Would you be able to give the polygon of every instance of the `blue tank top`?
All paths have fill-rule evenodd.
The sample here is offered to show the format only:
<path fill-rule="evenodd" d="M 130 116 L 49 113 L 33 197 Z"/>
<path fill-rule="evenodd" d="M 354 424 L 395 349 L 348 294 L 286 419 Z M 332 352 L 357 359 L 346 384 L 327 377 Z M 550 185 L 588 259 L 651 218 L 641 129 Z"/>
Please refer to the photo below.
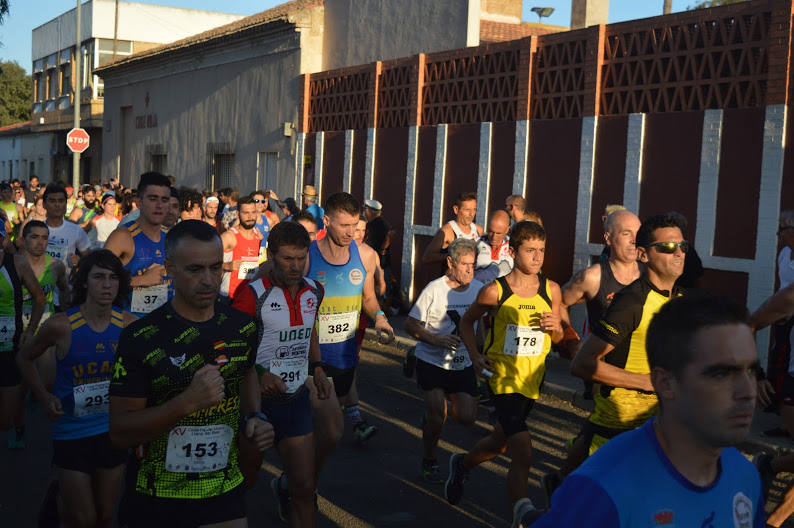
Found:
<path fill-rule="evenodd" d="M 270 229 L 270 225 L 268 220 L 266 216 L 263 214 L 261 214 L 255 225 L 255 229 L 261 233 L 262 237 L 260 244 L 261 247 L 266 247 L 267 240 L 269 233 Z"/>
<path fill-rule="evenodd" d="M 165 250 L 164 245 L 167 229 L 161 226 L 160 240 L 156 242 L 152 241 L 142 230 L 136 220 L 126 227 L 133 239 L 135 250 L 133 256 L 124 267 L 129 271 L 131 277 L 142 275 L 152 264 L 164 264 L 165 258 Z M 170 279 L 165 275 L 163 284 L 167 287 L 166 298 L 160 302 L 150 303 L 151 310 L 145 311 L 133 310 L 133 297 L 139 297 L 143 302 L 143 299 L 150 300 L 152 296 L 158 294 L 154 290 L 158 286 L 150 287 L 150 292 L 142 292 L 148 288 L 135 288 L 128 300 L 130 312 L 140 318 L 146 315 L 173 297 L 173 290 Z"/>
<path fill-rule="evenodd" d="M 57 359 L 55 380 L 53 392 L 61 401 L 64 414 L 52 425 L 52 438 L 58 440 L 65 440 L 89 437 L 108 432 L 108 407 L 109 401 L 108 390 L 115 353 L 123 326 L 123 320 L 121 311 L 113 309 L 108 327 L 101 333 L 95 332 L 87 323 L 78 306 L 65 311 L 71 327 L 71 345 L 63 359 Z"/>
<path fill-rule="evenodd" d="M 342 369 L 354 368 L 358 362 L 358 348 L 356 337 L 362 305 L 363 286 L 366 274 L 356 243 L 351 243 L 349 247 L 350 257 L 345 265 L 332 265 L 323 258 L 316 241 L 311 244 L 309 252 L 310 266 L 308 277 L 324 285 L 325 293 L 318 312 L 318 331 L 323 363 Z"/>

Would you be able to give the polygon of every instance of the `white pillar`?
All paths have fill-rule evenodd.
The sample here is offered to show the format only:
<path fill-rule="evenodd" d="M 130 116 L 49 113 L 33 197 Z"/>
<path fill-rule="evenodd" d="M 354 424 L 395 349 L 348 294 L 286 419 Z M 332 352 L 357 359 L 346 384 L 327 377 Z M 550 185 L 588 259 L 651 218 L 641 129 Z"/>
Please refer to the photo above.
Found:
<path fill-rule="evenodd" d="M 345 137 L 344 163 L 343 168 L 343 191 L 351 194 L 352 184 L 352 171 L 353 157 L 354 139 L 355 135 L 353 130 L 345 130 Z"/>
<path fill-rule="evenodd" d="M 596 136 L 598 119 L 595 115 L 582 118 L 582 127 L 580 147 L 580 158 L 575 231 L 576 235 L 573 268 L 575 270 L 583 269 L 589 265 L 590 249 L 589 242 L 591 207 L 594 171 L 594 161 L 596 145 Z"/>
<path fill-rule="evenodd" d="M 415 263 L 415 246 L 413 226 L 415 199 L 415 184 L 417 168 L 418 150 L 418 126 L 409 126 L 408 149 L 405 182 L 405 208 L 403 224 L 403 241 L 401 271 L 401 288 L 406 291 L 409 299 L 413 299 L 413 275 Z"/>
<path fill-rule="evenodd" d="M 477 196 L 477 211 L 476 222 L 484 227 L 487 222 L 489 211 L 488 211 L 491 168 L 492 135 L 493 127 L 491 122 L 483 122 L 480 127 L 480 141 Z"/>
<path fill-rule="evenodd" d="M 445 185 L 446 158 L 447 152 L 448 130 L 448 125 L 444 124 L 437 125 L 436 148 L 435 162 L 434 169 L 433 200 L 433 206 L 432 227 L 437 229 L 441 228 L 443 215 L 442 214 Z"/>
<path fill-rule="evenodd" d="M 699 255 L 709 257 L 713 256 L 713 244 L 716 227 L 716 214 L 721 148 L 721 137 L 723 122 L 723 110 L 719 109 L 705 110 L 701 144 L 701 157 L 698 192 L 695 247 Z"/>
<path fill-rule="evenodd" d="M 372 199 L 373 195 L 374 167 L 375 159 L 376 133 L 377 132 L 375 128 L 369 128 L 367 132 L 367 139 L 365 163 L 364 186 L 364 199 Z"/>
<path fill-rule="evenodd" d="M 324 141 L 325 131 L 320 131 L 316 133 L 315 142 L 314 183 L 317 193 L 317 199 L 319 204 L 325 198 L 322 193 L 323 171 Z"/>
<path fill-rule="evenodd" d="M 514 166 L 513 185 L 512 194 L 524 196 L 527 180 L 527 171 L 529 152 L 529 138 L 530 122 L 527 120 L 516 121 Z"/>
<path fill-rule="evenodd" d="M 302 205 L 302 198 L 301 194 L 303 186 L 304 176 L 304 164 L 305 140 L 306 134 L 302 132 L 297 134 L 295 157 L 294 195 L 298 203 Z"/>
<path fill-rule="evenodd" d="M 622 205 L 636 214 L 639 214 L 640 189 L 643 169 L 645 122 L 645 113 L 629 114 L 627 133 L 626 158 L 624 180 L 624 188 Z"/>

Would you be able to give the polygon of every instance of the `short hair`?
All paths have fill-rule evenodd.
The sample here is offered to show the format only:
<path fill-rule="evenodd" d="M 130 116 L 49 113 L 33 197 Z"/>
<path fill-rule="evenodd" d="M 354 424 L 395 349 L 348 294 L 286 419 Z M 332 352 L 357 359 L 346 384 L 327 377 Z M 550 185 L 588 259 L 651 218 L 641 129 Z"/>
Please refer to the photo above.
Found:
<path fill-rule="evenodd" d="M 308 249 L 311 243 L 309 235 L 306 229 L 301 225 L 295 222 L 279 222 L 270 230 L 267 241 L 268 248 L 273 254 L 277 254 L 281 246 L 294 246 L 303 249 Z"/>
<path fill-rule="evenodd" d="M 683 235 L 685 230 L 680 226 L 680 220 L 677 216 L 667 213 L 652 216 L 643 221 L 636 235 L 636 246 L 647 248 L 653 243 L 653 234 L 655 230 L 663 228 L 676 227 L 680 229 Z"/>
<path fill-rule="evenodd" d="M 180 210 L 188 212 L 192 210 L 196 205 L 203 206 L 203 199 L 200 193 L 194 190 L 190 189 L 184 189 L 180 194 Z"/>
<path fill-rule="evenodd" d="M 37 220 L 29 220 L 24 226 L 22 230 L 22 239 L 26 238 L 34 228 L 43 228 L 49 232 L 49 229 L 45 222 Z"/>
<path fill-rule="evenodd" d="M 231 201 L 237 202 L 240 198 L 239 191 L 235 189 L 230 189 L 227 195 Z"/>
<path fill-rule="evenodd" d="M 693 343 L 696 333 L 703 329 L 716 326 L 743 324 L 748 324 L 749 316 L 747 309 L 731 298 L 719 295 L 693 291 L 687 295 L 675 298 L 664 304 L 651 320 L 646 335 L 646 350 L 650 368 L 662 368 L 673 373 L 675 377 L 680 377 L 684 369 L 693 360 Z"/>
<path fill-rule="evenodd" d="M 147 187 L 152 186 L 171 187 L 170 180 L 166 176 L 159 172 L 149 171 L 141 174 L 137 190 L 139 196 L 144 196 Z"/>
<path fill-rule="evenodd" d="M 260 195 L 266 198 L 269 198 L 269 192 L 265 190 L 254 190 L 254 191 L 250 193 L 250 196 Z"/>
<path fill-rule="evenodd" d="M 66 199 L 67 195 L 66 189 L 62 186 L 56 183 L 51 183 L 46 186 L 43 196 L 45 202 L 50 195 L 57 194 L 63 194 Z"/>
<path fill-rule="evenodd" d="M 217 239 L 220 243 L 220 236 L 216 228 L 202 220 L 186 220 L 178 223 L 167 232 L 165 239 L 165 254 L 166 258 L 171 258 L 176 248 L 181 240 L 188 237 L 204 242 L 208 242 Z"/>
<path fill-rule="evenodd" d="M 30 182 L 33 178 L 34 180 L 34 178 L 38 180 L 39 178 L 38 176 L 34 174 L 35 175 L 30 175 L 29 178 L 28 182 Z"/>
<path fill-rule="evenodd" d="M 541 226 L 543 226 L 543 223 L 541 215 L 536 211 L 525 211 L 525 216 L 524 220 L 527 220 L 532 221 L 540 225 Z"/>
<path fill-rule="evenodd" d="M 447 255 L 451 258 L 453 262 L 458 262 L 462 256 L 472 253 L 476 256 L 477 252 L 477 242 L 471 239 L 457 238 L 447 247 Z"/>
<path fill-rule="evenodd" d="M 781 211 L 780 216 L 780 221 L 783 225 L 788 226 L 794 226 L 794 209 L 785 210 Z"/>
<path fill-rule="evenodd" d="M 546 239 L 546 232 L 544 228 L 536 222 L 528 220 L 522 220 L 514 225 L 510 232 L 509 245 L 515 251 L 517 251 L 522 243 L 527 240 L 535 239 L 545 241 Z"/>
<path fill-rule="evenodd" d="M 175 199 L 180 202 L 180 194 L 179 190 L 175 187 L 171 186 L 170 189 L 170 197 Z"/>
<path fill-rule="evenodd" d="M 520 195 L 514 194 L 507 197 L 506 201 L 512 201 L 513 208 L 518 208 L 522 212 L 526 213 L 526 201 L 524 197 Z"/>
<path fill-rule="evenodd" d="M 253 192 L 251 195 L 248 195 L 241 198 L 239 200 L 237 203 L 238 205 L 238 209 L 243 205 L 250 204 L 255 205 L 253 196 Z"/>
<path fill-rule="evenodd" d="M 329 196 L 326 200 L 324 206 L 325 213 L 330 215 L 331 213 L 342 212 L 346 213 L 352 216 L 358 217 L 361 213 L 361 206 L 357 199 L 351 194 L 343 192 L 338 192 Z"/>
<path fill-rule="evenodd" d="M 627 210 L 627 209 L 624 205 L 620 204 L 609 204 L 605 206 L 604 215 L 608 216 L 617 211 L 622 210 Z"/>
<path fill-rule="evenodd" d="M 307 211 L 301 211 L 293 216 L 292 220 L 293 222 L 304 221 L 310 222 L 317 226 L 318 224 L 317 220 L 312 214 Z"/>
<path fill-rule="evenodd" d="M 128 296 L 132 290 L 131 285 L 129 272 L 125 269 L 118 257 L 109 250 L 105 249 L 100 249 L 91 252 L 83 256 L 79 261 L 75 272 L 72 279 L 72 290 L 73 288 L 72 306 L 76 306 L 84 303 L 87 297 L 87 288 L 88 276 L 93 267 L 97 266 L 111 271 L 119 277 L 119 287 L 117 295 L 112 304 L 120 307 L 125 305 Z"/>
<path fill-rule="evenodd" d="M 474 192 L 465 192 L 467 193 L 462 193 L 457 196 L 455 201 L 452 206 L 461 207 L 462 203 L 468 201 L 477 200 L 477 194 Z"/>

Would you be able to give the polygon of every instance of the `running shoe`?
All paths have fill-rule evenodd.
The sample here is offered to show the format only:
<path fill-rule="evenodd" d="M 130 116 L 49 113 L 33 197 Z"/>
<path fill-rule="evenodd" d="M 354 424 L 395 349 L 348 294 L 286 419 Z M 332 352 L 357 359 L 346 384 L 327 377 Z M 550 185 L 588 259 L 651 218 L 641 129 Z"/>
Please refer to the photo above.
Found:
<path fill-rule="evenodd" d="M 271 480 L 271 489 L 276 502 L 279 519 L 284 522 L 287 523 L 289 519 L 290 507 L 290 496 L 288 490 L 283 488 L 281 485 L 281 479 L 285 477 L 283 473 L 278 477 L 276 477 Z"/>
<path fill-rule="evenodd" d="M 464 455 L 461 453 L 457 453 L 450 456 L 449 467 L 450 465 L 449 475 L 445 483 L 444 490 L 444 495 L 448 502 L 454 505 L 460 502 L 463 494 L 465 482 L 468 480 L 468 473 L 463 466 Z"/>
<path fill-rule="evenodd" d="M 753 457 L 752 462 L 758 470 L 761 479 L 762 489 L 762 493 L 765 500 L 768 500 L 769 491 L 776 475 L 773 470 L 771 464 L 773 457 L 773 455 L 765 453 L 759 453 Z"/>
<path fill-rule="evenodd" d="M 513 520 L 510 528 L 526 528 L 530 526 L 543 515 L 546 511 L 536 509 L 535 507 L 529 498 L 522 498 L 515 503 L 513 509 Z"/>
<path fill-rule="evenodd" d="M 359 444 L 363 444 L 372 437 L 378 432 L 378 428 L 376 426 L 368 424 L 366 420 L 362 420 L 354 425 L 354 433 Z"/>
<path fill-rule="evenodd" d="M 551 472 L 541 476 L 541 486 L 545 493 L 547 501 L 546 503 L 547 507 L 551 508 L 551 499 L 554 492 L 560 485 L 563 479 L 561 473 L 557 472 Z"/>
<path fill-rule="evenodd" d="M 431 463 L 422 462 L 422 477 L 424 481 L 430 484 L 441 484 L 446 481 L 441 477 L 440 468 L 439 464 L 435 460 Z"/>
<path fill-rule="evenodd" d="M 59 490 L 59 481 L 53 479 L 48 486 L 43 499 L 40 505 L 37 518 L 37 524 L 38 528 L 58 528 L 60 524 L 57 507 L 57 498 Z"/>
<path fill-rule="evenodd" d="M 416 347 L 411 347 L 407 352 L 403 364 L 403 373 L 406 378 L 412 378 L 414 375 L 417 360 L 415 355 L 415 351 Z"/>

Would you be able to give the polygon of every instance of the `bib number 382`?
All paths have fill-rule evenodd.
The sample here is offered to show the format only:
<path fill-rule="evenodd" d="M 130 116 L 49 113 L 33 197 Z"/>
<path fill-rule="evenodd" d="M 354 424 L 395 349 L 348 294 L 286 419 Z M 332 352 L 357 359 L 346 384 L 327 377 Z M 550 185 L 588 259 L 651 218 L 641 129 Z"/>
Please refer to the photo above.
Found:
<path fill-rule="evenodd" d="M 359 317 L 359 312 L 347 312 L 349 313 L 329 314 L 323 314 L 319 316 L 319 342 L 322 344 L 343 342 L 354 337 L 358 329 Z"/>
<path fill-rule="evenodd" d="M 546 334 L 538 327 L 533 327 L 507 324 L 505 332 L 504 354 L 516 356 L 536 356 L 542 354 Z"/>
<path fill-rule="evenodd" d="M 201 473 L 220 470 L 227 467 L 229 454 L 234 434 L 233 429 L 226 425 L 220 424 L 207 426 L 182 426 L 173 428 L 169 434 L 165 467 L 167 471 L 179 473 Z"/>

